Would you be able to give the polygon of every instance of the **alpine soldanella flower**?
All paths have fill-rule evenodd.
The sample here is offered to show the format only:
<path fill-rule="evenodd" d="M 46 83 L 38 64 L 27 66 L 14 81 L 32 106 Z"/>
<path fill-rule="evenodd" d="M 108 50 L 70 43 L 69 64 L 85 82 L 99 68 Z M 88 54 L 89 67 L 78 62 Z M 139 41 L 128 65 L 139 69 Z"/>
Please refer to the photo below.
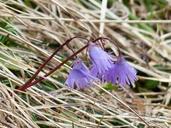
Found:
<path fill-rule="evenodd" d="M 89 70 L 86 66 L 81 59 L 76 59 L 78 60 L 74 60 L 76 61 L 74 62 L 72 70 L 71 70 L 65 83 L 69 88 L 83 89 L 89 87 L 93 85 L 93 83 L 92 82 L 99 79 L 95 78 L 97 77 L 92 76 Z"/>
<path fill-rule="evenodd" d="M 117 60 L 110 69 L 106 72 L 105 76 L 105 80 L 108 82 L 110 82 L 114 84 L 117 84 L 121 86 L 130 85 L 132 84 L 132 86 L 137 79 L 136 73 L 137 73 L 135 69 L 125 60 L 123 56 L 122 57 L 121 55 L 117 57 Z"/>
<path fill-rule="evenodd" d="M 113 60 L 111 56 L 106 52 L 98 45 L 94 43 L 90 43 L 88 47 L 88 51 L 90 59 L 92 63 L 91 71 L 92 75 L 97 77 L 101 79 L 103 79 L 104 73 L 111 68 L 113 64 Z"/>

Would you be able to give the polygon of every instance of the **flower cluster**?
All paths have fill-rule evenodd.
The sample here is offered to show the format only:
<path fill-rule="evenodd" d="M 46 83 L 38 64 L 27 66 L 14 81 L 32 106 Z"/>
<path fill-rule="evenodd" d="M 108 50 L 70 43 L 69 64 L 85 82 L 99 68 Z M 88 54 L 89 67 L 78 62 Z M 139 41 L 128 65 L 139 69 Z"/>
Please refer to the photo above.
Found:
<path fill-rule="evenodd" d="M 116 57 L 118 59 L 114 60 L 113 57 L 106 52 L 98 45 L 94 43 L 90 43 L 88 47 L 88 52 L 91 63 L 90 71 L 86 66 L 81 59 L 78 59 L 74 62 L 73 67 L 65 83 L 71 88 L 83 89 L 91 86 L 93 81 L 98 80 L 99 80 L 112 83 L 113 84 L 118 84 L 119 86 L 123 86 L 133 84 L 137 78 L 136 74 L 136 70 L 126 61 L 122 55 L 120 55 Z"/>

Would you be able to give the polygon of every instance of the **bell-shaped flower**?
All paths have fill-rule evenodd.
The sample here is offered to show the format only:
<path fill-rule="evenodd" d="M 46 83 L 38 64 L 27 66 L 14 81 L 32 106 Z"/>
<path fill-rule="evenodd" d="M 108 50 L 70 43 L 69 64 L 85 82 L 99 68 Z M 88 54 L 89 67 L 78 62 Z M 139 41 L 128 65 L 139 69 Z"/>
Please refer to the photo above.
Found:
<path fill-rule="evenodd" d="M 91 71 L 92 75 L 97 77 L 101 79 L 103 79 L 104 74 L 108 69 L 112 67 L 113 63 L 113 61 L 112 57 L 99 46 L 97 44 L 91 43 L 90 44 L 88 48 L 88 51 L 90 59 L 92 63 Z"/>
<path fill-rule="evenodd" d="M 71 70 L 65 83 L 69 88 L 79 89 L 83 89 L 91 86 L 92 85 L 94 84 L 92 82 L 96 80 L 97 80 L 97 78 L 91 75 L 90 71 L 89 70 L 86 66 L 81 59 L 77 59 L 74 63 L 73 66 L 72 70 Z"/>
<path fill-rule="evenodd" d="M 131 85 L 129 84 L 134 84 L 134 83 L 137 79 L 136 73 L 137 73 L 135 69 L 123 58 L 125 57 L 119 56 L 117 60 L 113 65 L 112 68 L 111 68 L 106 72 L 105 76 L 105 80 L 108 82 L 110 82 L 114 84 L 119 84 L 120 86 Z"/>

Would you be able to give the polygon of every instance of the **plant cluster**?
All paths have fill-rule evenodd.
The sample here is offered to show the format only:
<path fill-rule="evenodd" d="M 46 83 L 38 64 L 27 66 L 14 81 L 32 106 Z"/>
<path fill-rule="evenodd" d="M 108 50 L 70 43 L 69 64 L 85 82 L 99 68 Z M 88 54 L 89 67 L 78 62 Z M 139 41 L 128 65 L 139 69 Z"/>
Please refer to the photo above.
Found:
<path fill-rule="evenodd" d="M 136 74 L 136 70 L 130 65 L 128 63 L 123 56 L 120 51 L 118 46 L 117 46 L 119 54 L 120 55 L 114 56 L 113 56 L 104 51 L 100 44 L 103 40 L 109 40 L 108 38 L 100 37 L 92 41 L 88 40 L 87 39 L 87 44 L 82 48 L 75 52 L 69 57 L 60 64 L 58 65 L 52 70 L 43 77 L 42 77 L 37 80 L 33 81 L 42 69 L 52 58 L 63 46 L 68 45 L 69 42 L 77 37 L 74 37 L 69 39 L 62 45 L 49 57 L 47 59 L 40 67 L 37 71 L 28 82 L 27 82 L 22 86 L 18 88 L 19 90 L 23 91 L 32 86 L 44 80 L 44 78 L 48 76 L 58 69 L 63 65 L 69 60 L 74 57 L 76 57 L 78 53 L 82 52 L 83 50 L 87 48 L 88 53 L 91 63 L 91 64 L 90 68 L 87 67 L 81 59 L 77 57 L 78 58 L 74 61 L 72 70 L 70 72 L 66 81 L 66 85 L 71 88 L 82 89 L 92 86 L 94 81 L 109 82 L 113 84 L 117 84 L 121 86 L 129 85 L 134 83 L 137 78 Z"/>

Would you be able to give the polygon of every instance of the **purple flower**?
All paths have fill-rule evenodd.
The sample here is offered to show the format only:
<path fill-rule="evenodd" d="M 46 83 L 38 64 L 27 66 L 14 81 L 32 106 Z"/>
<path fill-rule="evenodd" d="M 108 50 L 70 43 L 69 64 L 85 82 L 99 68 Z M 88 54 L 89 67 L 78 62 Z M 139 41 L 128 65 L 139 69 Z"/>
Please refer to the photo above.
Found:
<path fill-rule="evenodd" d="M 96 44 L 90 43 L 89 48 L 88 46 L 88 50 L 90 58 L 90 59 L 92 63 L 91 71 L 92 75 L 102 79 L 104 74 L 108 69 L 112 67 L 113 61 L 112 57 L 107 53 L 100 47 Z"/>
<path fill-rule="evenodd" d="M 78 59 L 74 62 L 73 67 L 65 83 L 69 88 L 83 89 L 92 85 L 92 83 L 95 79 L 96 80 L 98 79 L 96 78 L 95 77 L 91 75 L 89 70 L 86 66 L 81 59 Z"/>
<path fill-rule="evenodd" d="M 114 84 L 119 84 L 121 86 L 127 85 L 134 84 L 135 80 L 137 80 L 136 71 L 132 66 L 128 64 L 124 58 L 125 57 L 119 56 L 116 62 L 114 63 L 116 64 L 113 64 L 112 68 L 107 71 L 105 75 L 105 80 L 108 82 L 110 82 Z"/>

